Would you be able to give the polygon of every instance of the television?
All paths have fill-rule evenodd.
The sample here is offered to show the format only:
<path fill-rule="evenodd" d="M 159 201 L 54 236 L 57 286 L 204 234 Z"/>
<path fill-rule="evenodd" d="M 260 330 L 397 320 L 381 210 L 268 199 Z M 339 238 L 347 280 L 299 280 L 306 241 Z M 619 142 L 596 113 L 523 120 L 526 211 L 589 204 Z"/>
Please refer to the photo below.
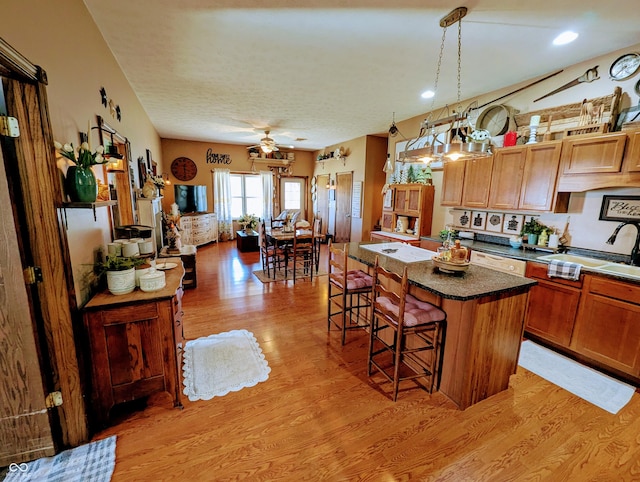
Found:
<path fill-rule="evenodd" d="M 186 185 L 174 184 L 174 191 L 175 201 L 181 213 L 188 213 L 207 212 L 207 200 L 206 185 Z"/>

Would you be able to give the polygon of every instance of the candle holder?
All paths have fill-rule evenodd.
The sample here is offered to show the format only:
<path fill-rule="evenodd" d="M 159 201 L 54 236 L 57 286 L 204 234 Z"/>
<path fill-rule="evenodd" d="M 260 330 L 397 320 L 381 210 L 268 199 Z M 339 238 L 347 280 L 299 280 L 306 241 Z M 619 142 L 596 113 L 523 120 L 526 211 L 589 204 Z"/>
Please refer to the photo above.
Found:
<path fill-rule="evenodd" d="M 529 139 L 527 143 L 525 144 L 532 144 L 537 143 L 537 126 L 535 125 L 531 125 L 529 126 L 530 130 Z"/>

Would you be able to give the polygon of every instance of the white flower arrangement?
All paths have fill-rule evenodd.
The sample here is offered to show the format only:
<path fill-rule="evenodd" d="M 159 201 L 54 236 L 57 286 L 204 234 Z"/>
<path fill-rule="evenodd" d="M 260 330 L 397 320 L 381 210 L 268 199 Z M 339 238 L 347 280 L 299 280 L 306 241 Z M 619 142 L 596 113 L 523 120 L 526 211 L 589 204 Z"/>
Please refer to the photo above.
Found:
<path fill-rule="evenodd" d="M 257 227 L 258 223 L 258 219 L 255 215 L 251 214 L 241 216 L 238 220 L 238 223 L 243 226 L 244 229 L 254 229 Z"/>
<path fill-rule="evenodd" d="M 490 141 L 491 136 L 489 131 L 485 130 L 474 130 L 469 136 L 470 139 L 475 142 L 486 142 Z"/>
<path fill-rule="evenodd" d="M 64 145 L 56 141 L 55 140 L 54 145 L 57 151 L 64 157 L 70 160 L 80 167 L 87 168 L 97 164 L 103 164 L 108 161 L 103 158 L 104 148 L 103 146 L 98 146 L 95 152 L 91 154 L 88 142 L 83 142 L 77 152 L 76 151 L 72 143 L 64 144 Z"/>

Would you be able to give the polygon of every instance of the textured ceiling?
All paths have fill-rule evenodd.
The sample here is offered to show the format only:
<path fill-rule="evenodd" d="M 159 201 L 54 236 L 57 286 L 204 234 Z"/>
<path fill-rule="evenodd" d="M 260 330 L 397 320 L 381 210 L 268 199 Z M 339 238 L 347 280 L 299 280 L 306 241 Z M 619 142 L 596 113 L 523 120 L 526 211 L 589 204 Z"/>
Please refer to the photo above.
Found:
<path fill-rule="evenodd" d="M 293 0 L 269 1 L 247 0 L 83 0 L 160 136 L 168 138 L 251 145 L 259 141 L 265 127 L 271 127 L 271 137 L 281 144 L 291 144 L 300 149 L 320 149 L 368 134 L 386 134 L 394 113 L 398 121 L 428 112 L 433 101 L 420 99 L 420 93 L 433 84 L 442 31 L 438 21 L 456 6 L 464 5 L 470 10 L 462 22 L 462 99 L 528 80 L 594 57 L 640 43 L 638 0 L 539 0 L 535 1 L 473 0 L 458 5 L 447 0 L 325 1 Z M 456 25 L 448 29 L 436 107 L 456 103 Z M 578 40 L 564 47 L 553 47 L 550 40 L 566 28 L 580 33 Z"/>

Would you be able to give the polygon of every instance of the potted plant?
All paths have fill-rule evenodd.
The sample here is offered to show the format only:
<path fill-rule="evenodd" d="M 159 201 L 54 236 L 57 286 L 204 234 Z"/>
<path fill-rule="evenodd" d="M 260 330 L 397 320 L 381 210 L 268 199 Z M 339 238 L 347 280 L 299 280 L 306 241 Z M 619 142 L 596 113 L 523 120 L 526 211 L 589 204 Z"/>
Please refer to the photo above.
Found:
<path fill-rule="evenodd" d="M 246 232 L 251 232 L 257 227 L 258 223 L 258 219 L 255 215 L 251 214 L 247 214 L 242 216 L 238 220 L 238 222 L 243 228 Z"/>
<path fill-rule="evenodd" d="M 110 292 L 115 295 L 121 295 L 130 293 L 135 289 L 136 283 L 136 279 L 135 268 L 143 264 L 147 261 L 145 258 L 129 257 L 108 255 L 104 262 L 97 263 L 96 270 L 99 275 L 106 272 L 107 286 Z"/>
<path fill-rule="evenodd" d="M 527 244 L 532 245 L 537 245 L 538 237 L 547 227 L 543 224 L 539 222 L 537 218 L 533 217 L 524 224 L 521 232 L 524 238 L 526 235 L 526 240 Z"/>
<path fill-rule="evenodd" d="M 72 143 L 64 144 L 55 141 L 54 146 L 61 156 L 73 162 L 73 165 L 68 166 L 65 179 L 65 187 L 71 200 L 75 202 L 95 202 L 97 197 L 97 182 L 91 166 L 106 163 L 108 160 L 103 157 L 104 147 L 100 145 L 93 154 L 87 142 L 82 142 L 77 152 Z"/>

